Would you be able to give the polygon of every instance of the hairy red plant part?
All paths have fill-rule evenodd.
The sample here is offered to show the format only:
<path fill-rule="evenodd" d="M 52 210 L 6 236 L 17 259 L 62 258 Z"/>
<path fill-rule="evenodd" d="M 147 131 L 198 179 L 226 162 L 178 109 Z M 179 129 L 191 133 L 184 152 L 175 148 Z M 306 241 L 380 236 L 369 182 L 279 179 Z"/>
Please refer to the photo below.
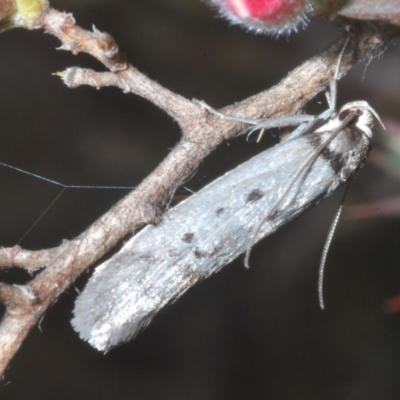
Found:
<path fill-rule="evenodd" d="M 308 21 L 307 14 L 311 12 L 312 8 L 306 0 L 210 0 L 212 4 L 218 8 L 220 13 L 232 23 L 241 25 L 257 33 L 269 33 L 275 35 L 287 34 L 293 31 L 297 31 L 298 27 L 304 27 Z"/>

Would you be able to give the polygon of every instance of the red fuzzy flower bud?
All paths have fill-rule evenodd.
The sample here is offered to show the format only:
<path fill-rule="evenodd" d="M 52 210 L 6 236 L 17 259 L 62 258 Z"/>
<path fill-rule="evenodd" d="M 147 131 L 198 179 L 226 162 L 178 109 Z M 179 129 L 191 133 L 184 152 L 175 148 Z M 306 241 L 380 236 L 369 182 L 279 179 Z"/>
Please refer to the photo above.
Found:
<path fill-rule="evenodd" d="M 221 14 L 229 19 L 232 23 L 241 25 L 258 33 L 268 33 L 278 35 L 285 33 L 289 33 L 297 30 L 299 26 L 305 26 L 308 20 L 306 14 L 312 11 L 312 8 L 306 0 L 209 0 L 212 4 L 218 8 Z"/>

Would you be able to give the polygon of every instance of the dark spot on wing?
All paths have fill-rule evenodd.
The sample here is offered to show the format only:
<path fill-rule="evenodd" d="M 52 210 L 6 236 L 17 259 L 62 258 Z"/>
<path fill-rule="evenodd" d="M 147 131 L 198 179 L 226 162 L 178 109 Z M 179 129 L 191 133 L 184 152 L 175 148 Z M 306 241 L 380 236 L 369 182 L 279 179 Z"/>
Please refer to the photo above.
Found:
<path fill-rule="evenodd" d="M 259 189 L 254 189 L 249 193 L 247 197 L 246 202 L 255 202 L 262 198 L 263 196 L 263 192 Z"/>
<path fill-rule="evenodd" d="M 207 254 L 200 251 L 197 249 L 195 249 L 194 254 L 196 258 L 204 258 L 206 255 Z"/>
<path fill-rule="evenodd" d="M 224 208 L 222 207 L 221 207 L 216 210 L 216 214 L 219 215 L 224 212 Z"/>
<path fill-rule="evenodd" d="M 194 237 L 194 233 L 188 232 L 189 233 L 185 233 L 182 237 L 182 241 L 187 243 L 191 243 L 192 242 Z"/>
<path fill-rule="evenodd" d="M 204 250 L 200 250 L 199 248 L 195 248 L 194 250 L 194 254 L 195 258 L 200 259 L 205 259 L 212 258 L 216 255 L 220 254 L 221 250 L 224 248 L 224 244 L 213 244 L 215 245 L 210 248 L 208 248 Z"/>
<path fill-rule="evenodd" d="M 282 214 L 283 210 L 279 209 L 276 209 L 275 211 L 270 214 L 266 220 L 267 221 L 274 221 L 274 220 L 279 218 Z"/>
<path fill-rule="evenodd" d="M 332 170 L 334 171 L 335 175 L 338 175 L 341 170 L 343 166 L 343 155 L 331 149 L 328 144 L 321 152 L 320 154 L 323 159 L 328 162 Z M 309 135 L 309 143 L 316 149 L 322 144 L 321 135 Z"/>
<path fill-rule="evenodd" d="M 171 250 L 167 250 L 168 257 L 174 259 L 179 257 L 179 252 L 175 249 L 169 249 Z"/>

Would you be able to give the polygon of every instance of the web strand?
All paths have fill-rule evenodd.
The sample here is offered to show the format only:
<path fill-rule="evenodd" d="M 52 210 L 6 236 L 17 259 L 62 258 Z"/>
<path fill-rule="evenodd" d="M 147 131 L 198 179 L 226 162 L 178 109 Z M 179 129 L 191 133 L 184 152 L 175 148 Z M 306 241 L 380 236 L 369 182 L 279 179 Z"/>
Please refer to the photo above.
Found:
<path fill-rule="evenodd" d="M 35 227 L 45 215 L 52 207 L 58 200 L 64 192 L 68 189 L 89 189 L 122 190 L 131 190 L 135 187 L 127 186 L 106 186 L 84 185 L 68 185 L 45 177 L 5 163 L 1 162 L 0 161 L 0 165 L 4 167 L 49 183 L 58 186 L 62 188 L 59 193 L 40 215 L 30 227 L 18 241 L 17 244 L 19 245 L 22 241 Z"/>
<path fill-rule="evenodd" d="M 22 173 L 52 184 L 59 186 L 65 189 L 103 189 L 124 190 L 131 190 L 135 188 L 131 186 L 112 186 L 80 185 L 69 185 L 41 176 L 8 164 L 1 162 L 0 161 L 0 165 L 5 167 Z"/>

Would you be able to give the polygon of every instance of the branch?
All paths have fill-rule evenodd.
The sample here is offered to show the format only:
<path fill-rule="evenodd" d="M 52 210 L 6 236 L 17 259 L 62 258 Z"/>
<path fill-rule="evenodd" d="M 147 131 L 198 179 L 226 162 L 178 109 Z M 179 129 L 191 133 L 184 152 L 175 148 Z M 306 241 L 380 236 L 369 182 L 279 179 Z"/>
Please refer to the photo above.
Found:
<path fill-rule="evenodd" d="M 78 237 L 54 249 L 31 252 L 16 248 L 0 249 L 0 266 L 17 265 L 31 271 L 44 268 L 34 279 L 24 286 L 0 285 L 0 298 L 6 306 L 6 311 L 0 326 L 0 376 L 28 333 L 50 305 L 73 283 L 78 276 L 107 252 L 120 240 L 143 224 L 157 222 L 162 211 L 163 205 L 167 203 L 177 187 L 195 171 L 201 161 L 223 141 L 243 133 L 245 129 L 243 124 L 226 120 L 209 113 L 200 105 L 168 90 L 139 72 L 126 59 L 111 36 L 95 29 L 92 33 L 77 26 L 72 16 L 52 9 L 47 9 L 42 13 L 38 27 L 59 38 L 62 43 L 61 48 L 75 53 L 85 52 L 100 60 L 110 73 L 87 72 L 77 69 L 70 69 L 62 74 L 64 82 L 71 87 L 86 84 L 98 87 L 111 84 L 148 99 L 175 119 L 182 129 L 182 138 L 162 163 L 136 189 L 123 199 Z M 276 86 L 231 106 L 224 108 L 222 112 L 252 119 L 276 117 L 296 113 L 304 107 L 306 103 L 327 86 L 333 75 L 338 55 L 343 45 L 343 39 L 339 39 L 321 54 L 310 59 L 292 72 Z M 365 23 L 353 27 L 352 39 L 346 49 L 340 68 L 341 76 L 354 65 L 373 56 L 393 35 L 392 31 L 380 31 Z M 86 79 L 81 78 L 86 73 Z"/>
<path fill-rule="evenodd" d="M 1 248 L 0 255 L 0 269 L 9 267 L 16 266 L 26 269 L 28 272 L 32 273 L 48 265 L 62 252 L 64 248 L 64 244 L 63 244 L 53 249 L 34 251 L 22 249 L 21 247 L 17 246 L 10 248 Z"/>

